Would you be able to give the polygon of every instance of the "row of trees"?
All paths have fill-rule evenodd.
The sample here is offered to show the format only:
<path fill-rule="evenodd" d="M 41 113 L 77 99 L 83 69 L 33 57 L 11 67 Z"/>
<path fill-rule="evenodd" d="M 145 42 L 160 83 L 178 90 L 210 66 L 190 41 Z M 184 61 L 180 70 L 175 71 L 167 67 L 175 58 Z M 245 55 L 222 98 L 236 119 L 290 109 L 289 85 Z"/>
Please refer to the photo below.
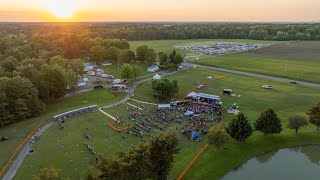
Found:
<path fill-rule="evenodd" d="M 226 23 L 221 23 L 217 24 L 213 23 L 194 24 L 190 23 L 181 23 L 177 24 L 173 23 L 155 23 L 151 24 L 139 23 L 132 24 L 128 23 L 112 24 L 113 23 L 105 24 L 100 23 L 94 24 L 90 23 L 90 24 L 83 23 L 81 24 L 53 24 L 49 25 L 37 24 L 13 25 L 15 24 L 4 25 L 0 28 L 0 32 L 10 32 L 16 35 L 21 34 L 25 36 L 30 36 L 36 34 L 39 41 L 48 39 L 49 40 L 54 41 L 54 44 L 62 44 L 63 52 L 68 58 L 75 58 L 74 55 L 87 48 L 88 44 L 87 38 L 101 38 L 110 39 L 114 38 L 132 40 L 146 40 L 169 39 L 242 39 L 275 40 L 320 40 L 320 23 L 310 24 L 267 24 Z"/>
<path fill-rule="evenodd" d="M 254 130 L 261 132 L 265 135 L 280 134 L 282 130 L 282 124 L 276 113 L 272 109 L 268 109 L 264 111 L 256 121 L 252 127 L 247 117 L 243 113 L 239 113 L 236 118 L 232 119 L 232 120 L 225 129 L 227 134 L 232 138 L 238 142 L 245 142 L 247 138 L 251 136 Z M 213 128 L 208 133 L 209 142 L 213 144 L 217 149 L 221 148 L 228 140 L 228 136 L 221 130 L 217 130 Z M 293 116 L 288 118 L 288 128 L 293 130 L 297 133 L 300 128 L 308 124 L 306 118 L 299 116 Z M 312 106 L 307 114 L 309 115 L 309 123 L 316 125 L 318 130 L 320 126 L 320 103 L 316 104 L 317 105 Z"/>
<path fill-rule="evenodd" d="M 0 62 L 0 88 L 0 126 L 4 126 L 11 123 L 27 119 L 28 118 L 34 117 L 44 110 L 46 104 L 51 102 L 64 96 L 67 90 L 75 88 L 78 80 L 77 76 L 83 74 L 83 61 L 80 59 L 68 60 L 58 56 L 53 57 L 47 62 L 41 59 L 26 59 L 19 62 L 18 60 L 11 56 Z"/>
<path fill-rule="evenodd" d="M 178 138 L 172 131 L 167 133 L 160 133 L 155 137 L 150 139 L 147 143 L 138 145 L 132 148 L 126 152 L 120 152 L 113 155 L 109 157 L 102 158 L 99 162 L 97 167 L 99 171 L 94 173 L 89 173 L 87 179 L 108 179 L 112 180 L 125 179 L 146 179 L 165 180 L 171 169 L 175 154 L 179 152 L 178 142 Z"/>

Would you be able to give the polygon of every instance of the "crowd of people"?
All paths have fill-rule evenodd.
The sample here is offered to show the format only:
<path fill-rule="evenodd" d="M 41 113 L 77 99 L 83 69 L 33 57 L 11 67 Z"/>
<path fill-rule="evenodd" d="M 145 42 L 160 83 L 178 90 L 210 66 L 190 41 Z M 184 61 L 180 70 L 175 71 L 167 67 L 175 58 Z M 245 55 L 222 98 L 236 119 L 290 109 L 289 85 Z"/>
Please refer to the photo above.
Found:
<path fill-rule="evenodd" d="M 160 109 L 156 107 L 151 108 L 145 112 L 141 111 L 136 108 L 128 108 L 128 119 L 133 122 L 134 126 L 126 131 L 127 133 L 139 137 L 142 141 L 146 141 L 146 138 L 150 137 L 154 137 L 154 133 L 174 128 L 179 131 L 188 138 L 193 139 L 192 133 L 195 132 L 201 135 L 207 134 L 211 126 L 222 119 L 221 107 L 215 106 L 209 104 L 186 101 L 175 105 L 171 105 L 170 108 L 166 108 Z M 190 111 L 194 114 L 186 116 L 184 112 Z M 199 140 L 199 137 L 196 139 Z M 124 118 L 123 116 L 120 117 Z"/>

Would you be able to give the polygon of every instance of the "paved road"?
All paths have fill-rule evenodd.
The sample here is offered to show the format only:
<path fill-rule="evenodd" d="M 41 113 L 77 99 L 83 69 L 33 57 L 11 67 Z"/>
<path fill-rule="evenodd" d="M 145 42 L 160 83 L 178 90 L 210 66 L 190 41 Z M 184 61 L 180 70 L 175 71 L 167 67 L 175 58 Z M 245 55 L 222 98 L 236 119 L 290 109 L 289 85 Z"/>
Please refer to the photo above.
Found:
<path fill-rule="evenodd" d="M 13 178 L 21 166 L 23 162 L 28 155 L 29 151 L 33 144 L 27 143 L 23 148 L 15 160 L 12 165 L 3 178 L 3 180 L 9 180 L 13 179 Z M 152 80 L 152 78 L 146 78 L 148 79 L 144 79 L 134 82 L 131 87 L 129 87 L 127 96 L 123 99 L 113 104 L 100 107 L 101 109 L 105 109 L 113 107 L 120 104 L 124 103 L 129 100 L 130 96 L 134 93 L 135 90 L 141 83 Z M 42 128 L 33 135 L 34 137 L 36 136 L 40 137 L 41 134 L 54 125 L 59 123 L 55 121 L 51 121 L 51 122 L 42 127 Z M 190 67 L 186 67 L 179 71 L 167 72 L 159 72 L 159 75 L 162 77 L 168 76 L 187 69 Z M 83 89 L 79 91 L 74 92 L 71 94 L 67 95 L 67 97 L 73 95 L 83 93 L 92 90 L 92 88 L 88 89 Z M 42 141 L 42 140 L 43 139 L 39 140 Z"/>
<path fill-rule="evenodd" d="M 195 65 L 198 67 L 208 69 L 225 72 L 227 73 L 243 75 L 253 77 L 259 78 L 272 80 L 275 81 L 288 83 L 292 81 L 298 82 L 296 83 L 303 86 L 305 86 L 315 88 L 320 88 L 320 84 L 306 82 L 302 81 L 298 81 L 290 79 L 276 77 L 264 75 L 257 74 L 253 73 L 245 72 L 240 71 L 232 70 L 221 68 L 214 67 L 201 65 L 188 63 L 185 63 L 182 65 L 190 67 L 194 67 Z"/>

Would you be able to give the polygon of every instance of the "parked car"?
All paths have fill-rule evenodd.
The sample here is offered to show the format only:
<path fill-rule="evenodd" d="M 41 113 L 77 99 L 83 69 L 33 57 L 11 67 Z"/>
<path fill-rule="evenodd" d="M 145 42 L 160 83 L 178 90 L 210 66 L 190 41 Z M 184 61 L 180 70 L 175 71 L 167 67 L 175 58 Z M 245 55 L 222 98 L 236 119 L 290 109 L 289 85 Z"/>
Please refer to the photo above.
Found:
<path fill-rule="evenodd" d="M 122 80 L 120 79 L 115 79 L 113 82 L 113 84 L 118 84 L 122 82 Z"/>
<path fill-rule="evenodd" d="M 290 81 L 291 84 L 297 84 L 297 82 L 295 81 Z"/>
<path fill-rule="evenodd" d="M 206 86 L 202 84 L 198 86 L 197 89 L 202 89 Z"/>
<path fill-rule="evenodd" d="M 3 136 L 0 136 L 0 141 L 5 141 L 9 138 Z"/>
<path fill-rule="evenodd" d="M 273 87 L 269 85 L 268 85 L 261 86 L 265 89 L 272 89 Z"/>
<path fill-rule="evenodd" d="M 101 85 L 96 85 L 95 84 L 94 89 L 100 89 L 105 88 Z"/>

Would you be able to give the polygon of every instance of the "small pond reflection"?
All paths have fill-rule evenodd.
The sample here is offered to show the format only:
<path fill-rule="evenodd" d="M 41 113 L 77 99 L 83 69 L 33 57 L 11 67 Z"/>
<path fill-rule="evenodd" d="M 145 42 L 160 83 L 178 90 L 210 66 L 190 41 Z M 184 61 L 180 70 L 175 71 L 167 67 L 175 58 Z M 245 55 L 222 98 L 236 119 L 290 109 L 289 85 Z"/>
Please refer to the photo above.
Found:
<path fill-rule="evenodd" d="M 320 180 L 320 145 L 311 145 L 309 146 L 304 146 L 293 148 L 282 149 L 261 155 L 249 160 L 237 169 L 230 172 L 223 177 L 222 180 L 302 180 Z"/>

